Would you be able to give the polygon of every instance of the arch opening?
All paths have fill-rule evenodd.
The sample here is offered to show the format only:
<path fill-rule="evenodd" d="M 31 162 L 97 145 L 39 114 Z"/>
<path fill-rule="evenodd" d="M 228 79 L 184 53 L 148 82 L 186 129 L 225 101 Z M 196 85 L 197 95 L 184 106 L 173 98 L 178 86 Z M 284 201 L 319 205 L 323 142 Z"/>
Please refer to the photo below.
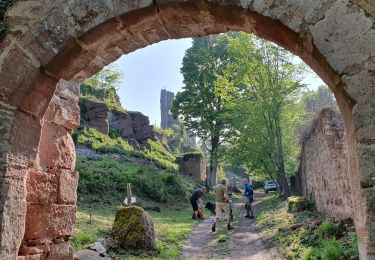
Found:
<path fill-rule="evenodd" d="M 121 4 L 114 0 L 110 9 L 96 2 L 86 7 L 86 11 L 92 8 L 97 10 L 96 17 L 86 17 L 84 11 L 77 12 L 70 6 L 73 15 L 63 22 L 64 8 L 50 2 L 48 7 L 54 7 L 43 13 L 45 17 L 7 46 L 1 59 L 3 84 L 0 84 L 1 117 L 5 120 L 5 134 L 2 156 L 2 182 L 1 251 L 5 258 L 15 256 L 23 239 L 50 238 L 63 238 L 64 256 L 71 257 L 68 240 L 74 229 L 76 195 L 74 189 L 66 191 L 61 183 L 76 183 L 74 145 L 68 132 L 78 126 L 76 114 L 76 100 L 79 83 L 122 55 L 162 40 L 200 36 L 231 31 L 245 31 L 271 41 L 297 55 L 316 72 L 334 93 L 345 124 L 349 154 L 349 166 L 353 191 L 353 200 L 359 202 L 356 211 L 356 224 L 360 242 L 360 252 L 362 260 L 374 254 L 373 227 L 374 221 L 370 209 L 374 196 L 372 175 L 367 172 L 374 164 L 365 163 L 366 158 L 373 158 L 374 153 L 369 146 L 357 148 L 371 139 L 373 123 L 370 119 L 360 120 L 362 115 L 370 115 L 374 106 L 362 92 L 354 90 L 359 85 L 348 86 L 348 80 L 343 81 L 343 68 L 332 67 L 320 50 L 323 43 L 308 30 L 298 32 L 285 17 L 269 17 L 249 4 L 199 1 L 195 2 L 165 1 L 146 1 L 140 5 Z M 52 201 L 40 201 L 41 194 L 28 192 L 28 187 L 33 185 L 35 190 L 52 192 L 46 197 L 52 197 Z M 39 187 L 32 183 L 34 178 L 44 178 L 53 188 Z M 351 76 L 360 80 L 363 72 L 359 67 L 356 72 L 351 71 Z M 40 222 L 29 222 L 36 219 L 37 214 Z M 44 223 L 48 228 L 44 229 L 39 226 Z M 363 12 L 357 10 L 360 15 L 366 17 Z M 59 113 L 67 116 L 58 118 Z M 55 24 L 61 22 L 60 28 Z"/>

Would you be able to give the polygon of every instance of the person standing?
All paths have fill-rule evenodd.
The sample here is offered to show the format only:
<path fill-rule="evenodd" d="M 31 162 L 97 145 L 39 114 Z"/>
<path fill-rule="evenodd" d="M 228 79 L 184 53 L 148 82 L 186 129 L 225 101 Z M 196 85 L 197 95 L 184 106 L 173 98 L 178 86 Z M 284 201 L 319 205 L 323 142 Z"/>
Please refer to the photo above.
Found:
<path fill-rule="evenodd" d="M 245 179 L 243 180 L 244 188 L 244 195 L 246 200 L 245 201 L 245 207 L 247 214 L 243 217 L 251 219 L 254 218 L 253 211 L 251 203 L 253 202 L 253 188 L 249 179 Z"/>
<path fill-rule="evenodd" d="M 216 199 L 216 212 L 214 220 L 214 223 L 212 227 L 212 232 L 216 232 L 216 226 L 218 221 L 223 215 L 228 217 L 227 218 L 227 227 L 228 231 L 233 229 L 230 224 L 231 220 L 230 216 L 229 203 L 230 200 L 227 193 L 226 181 L 224 178 L 219 184 L 215 186 L 213 191 L 212 194 Z"/>
<path fill-rule="evenodd" d="M 205 187 L 201 187 L 201 188 L 196 189 L 192 194 L 190 198 L 190 202 L 192 206 L 194 214 L 194 218 L 197 219 L 198 219 L 198 211 L 199 213 L 198 203 L 201 204 L 203 203 L 204 192 L 206 192 L 206 188 Z"/>

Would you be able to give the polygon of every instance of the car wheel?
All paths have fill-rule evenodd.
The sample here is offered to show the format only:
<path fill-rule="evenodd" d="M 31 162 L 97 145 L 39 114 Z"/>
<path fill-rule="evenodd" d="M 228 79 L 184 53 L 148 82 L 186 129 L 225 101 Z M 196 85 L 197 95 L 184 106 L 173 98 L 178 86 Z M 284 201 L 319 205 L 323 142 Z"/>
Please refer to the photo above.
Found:
<path fill-rule="evenodd" d="M 265 193 L 268 193 L 268 190 L 265 190 Z"/>

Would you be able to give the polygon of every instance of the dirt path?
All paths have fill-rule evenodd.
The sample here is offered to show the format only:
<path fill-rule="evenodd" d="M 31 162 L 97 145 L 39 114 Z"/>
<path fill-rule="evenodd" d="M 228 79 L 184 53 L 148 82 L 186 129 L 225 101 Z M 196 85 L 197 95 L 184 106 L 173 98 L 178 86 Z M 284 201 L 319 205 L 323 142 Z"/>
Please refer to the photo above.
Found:
<path fill-rule="evenodd" d="M 181 259 L 185 260 L 198 259 L 230 259 L 235 260 L 239 259 L 248 260 L 277 260 L 282 259 L 277 254 L 275 249 L 266 248 L 261 238 L 260 233 L 256 226 L 254 219 L 247 219 L 242 216 L 237 217 L 242 205 L 240 202 L 233 205 L 234 210 L 234 223 L 233 221 L 234 230 L 227 232 L 224 221 L 220 222 L 219 227 L 215 233 L 212 233 L 211 229 L 213 221 L 213 216 L 207 219 L 193 229 L 188 240 L 186 241 L 181 254 Z M 256 192 L 254 204 L 255 208 L 260 205 L 260 200 L 264 195 Z"/>

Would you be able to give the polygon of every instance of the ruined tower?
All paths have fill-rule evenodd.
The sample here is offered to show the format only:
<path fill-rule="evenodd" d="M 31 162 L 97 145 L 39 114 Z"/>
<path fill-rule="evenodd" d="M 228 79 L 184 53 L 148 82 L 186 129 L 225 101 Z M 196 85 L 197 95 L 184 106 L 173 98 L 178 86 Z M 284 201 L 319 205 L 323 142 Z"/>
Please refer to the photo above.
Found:
<path fill-rule="evenodd" d="M 175 121 L 172 116 L 170 111 L 171 109 L 174 97 L 174 93 L 166 90 L 167 89 L 162 89 L 160 95 L 160 100 L 161 120 L 161 128 L 163 129 L 167 129 L 171 127 L 171 126 L 175 124 Z"/>

